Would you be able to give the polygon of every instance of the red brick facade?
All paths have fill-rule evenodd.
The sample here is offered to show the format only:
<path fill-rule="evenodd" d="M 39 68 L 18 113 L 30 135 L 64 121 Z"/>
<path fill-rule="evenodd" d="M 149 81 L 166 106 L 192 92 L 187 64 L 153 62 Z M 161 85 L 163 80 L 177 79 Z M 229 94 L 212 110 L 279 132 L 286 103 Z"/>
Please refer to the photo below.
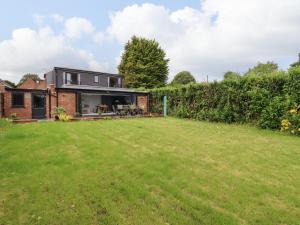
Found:
<path fill-rule="evenodd" d="M 73 92 L 58 92 L 58 106 L 59 106 L 63 107 L 68 115 L 74 116 L 76 113 L 76 94 Z"/>
<path fill-rule="evenodd" d="M 148 96 L 137 96 L 137 103 L 138 107 L 143 109 L 146 114 L 148 111 Z"/>
<path fill-rule="evenodd" d="M 25 92 L 24 95 L 24 107 L 18 108 L 16 108 L 12 107 L 12 92 L 10 91 L 6 91 L 4 94 L 4 117 L 10 117 L 12 114 L 16 114 L 18 118 L 25 119 L 32 118 L 32 107 L 31 92 Z"/>
<path fill-rule="evenodd" d="M 4 96 L 5 88 L 4 83 L 0 81 L 0 118 L 4 116 Z"/>
<path fill-rule="evenodd" d="M 45 94 L 45 118 L 54 118 L 55 107 L 63 107 L 68 115 L 74 116 L 77 111 L 77 96 L 75 91 L 65 91 L 57 89 L 54 85 L 50 85 L 46 87 L 46 81 L 41 81 L 38 83 L 28 78 L 21 86 L 17 88 L 13 88 L 5 87 L 5 83 L 0 83 L 0 117 L 11 117 L 12 114 L 16 114 L 19 119 L 32 119 L 32 93 L 37 92 Z M 24 107 L 12 107 L 12 94 L 15 92 L 20 92 L 24 93 Z M 148 111 L 148 95 L 143 94 L 137 97 L 137 105 L 144 110 L 146 114 Z"/>
<path fill-rule="evenodd" d="M 28 89 L 45 90 L 47 88 L 46 85 L 46 84 L 45 80 L 40 80 L 39 82 L 35 82 L 35 81 L 29 78 L 30 79 L 26 79 L 19 87 L 18 85 L 18 88 L 23 89 Z"/>
<path fill-rule="evenodd" d="M 55 109 L 57 106 L 57 93 L 54 85 L 53 84 L 49 86 L 48 92 L 49 94 L 48 99 L 47 103 L 48 101 L 48 114 L 50 118 L 53 118 L 54 116 Z M 49 107 L 50 105 L 50 109 Z"/>

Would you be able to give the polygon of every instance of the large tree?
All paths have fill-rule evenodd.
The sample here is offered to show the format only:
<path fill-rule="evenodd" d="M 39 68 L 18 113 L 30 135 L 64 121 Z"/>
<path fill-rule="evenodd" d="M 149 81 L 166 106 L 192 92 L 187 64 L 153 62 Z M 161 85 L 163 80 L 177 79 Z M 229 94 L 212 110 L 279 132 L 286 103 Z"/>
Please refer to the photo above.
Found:
<path fill-rule="evenodd" d="M 195 83 L 196 81 L 194 77 L 190 72 L 186 71 L 182 71 L 175 75 L 175 76 L 172 82 L 170 83 L 173 85 L 182 85 L 191 83 Z"/>
<path fill-rule="evenodd" d="M 148 88 L 160 87 L 165 85 L 167 80 L 168 74 L 168 65 L 169 59 L 166 59 L 166 54 L 162 48 L 160 47 L 159 43 L 154 40 L 150 40 L 133 36 L 130 41 L 126 44 L 124 53 L 123 53 L 120 65 L 118 67 L 119 73 L 125 76 L 125 83 L 126 87 L 133 88 L 137 88 L 141 87 Z"/>
<path fill-rule="evenodd" d="M 249 69 L 249 71 L 244 75 L 256 75 L 260 76 L 261 75 L 270 73 L 274 72 L 278 70 L 278 64 L 277 64 L 273 62 L 269 62 L 265 63 L 259 63 L 255 66 L 254 67 Z"/>

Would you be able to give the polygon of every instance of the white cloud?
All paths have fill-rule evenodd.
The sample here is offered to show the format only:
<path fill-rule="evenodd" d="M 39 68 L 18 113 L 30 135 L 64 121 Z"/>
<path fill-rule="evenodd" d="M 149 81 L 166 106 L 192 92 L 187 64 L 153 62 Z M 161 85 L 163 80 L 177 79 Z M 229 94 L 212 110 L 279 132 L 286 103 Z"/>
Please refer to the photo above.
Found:
<path fill-rule="evenodd" d="M 73 47 L 63 35 L 55 35 L 51 28 L 45 27 L 38 30 L 34 30 L 26 28 L 17 29 L 13 31 L 11 39 L 0 42 L 0 77 L 3 79 L 8 79 L 14 81 L 18 81 L 22 75 L 29 72 L 43 74 L 55 66 L 62 66 L 86 69 L 101 70 L 106 70 L 106 64 L 100 64 L 91 53 Z"/>
<path fill-rule="evenodd" d="M 55 66 L 63 66 L 104 71 L 115 66 L 116 60 L 120 61 L 120 55 L 112 55 L 115 50 L 122 46 L 134 35 L 140 36 L 157 40 L 166 51 L 170 62 L 170 77 L 182 70 L 189 70 L 196 76 L 199 81 L 203 81 L 208 74 L 211 79 L 220 79 L 225 71 L 232 70 L 241 72 L 245 71 L 259 61 L 273 60 L 280 63 L 288 63 L 293 57 L 296 61 L 297 55 L 300 50 L 300 0 L 242 0 L 205 0 L 200 8 L 186 7 L 173 11 L 165 7 L 152 4 L 132 5 L 110 15 L 111 22 L 105 30 L 97 30 L 89 20 L 80 17 L 64 18 L 58 14 L 53 14 L 49 17 L 54 21 L 65 24 L 63 32 L 57 34 L 49 27 L 45 25 L 46 21 L 44 16 L 34 15 L 35 22 L 40 26 L 38 30 L 27 28 L 13 30 L 11 39 L 0 41 L 0 77 L 4 79 L 18 80 L 22 74 L 30 72 L 43 73 Z M 109 57 L 110 63 L 99 63 L 91 51 L 80 49 L 75 47 L 78 43 L 91 48 L 91 44 L 102 44 L 102 46 L 95 46 L 94 51 L 98 57 L 105 58 Z M 74 39 L 83 41 L 82 37 L 88 37 L 91 43 L 73 42 Z M 103 45 L 105 41 L 110 41 L 109 45 Z M 108 48 L 114 48 L 109 54 Z"/>
<path fill-rule="evenodd" d="M 171 76 L 182 70 L 191 70 L 201 82 L 207 74 L 212 79 L 221 78 L 225 71 L 230 70 L 245 71 L 258 61 L 276 60 L 281 61 L 298 53 L 300 44 L 300 0 L 263 0 L 207 0 L 202 3 L 202 8 L 197 9 L 186 7 L 176 11 L 171 11 L 164 7 L 151 4 L 135 5 L 129 6 L 111 15 L 111 23 L 106 31 L 106 35 L 122 44 L 126 42 L 133 35 L 141 36 L 158 40 L 166 51 L 170 61 Z"/>
<path fill-rule="evenodd" d="M 107 36 L 106 38 L 105 33 L 101 32 L 97 32 L 94 36 L 93 38 L 94 42 L 98 44 L 102 44 L 103 42 L 107 40 Z"/>
<path fill-rule="evenodd" d="M 89 34 L 93 33 L 95 29 L 90 21 L 84 18 L 74 17 L 71 18 L 66 20 L 65 23 L 65 35 L 70 38 L 78 38 L 82 37 L 83 34 Z"/>
<path fill-rule="evenodd" d="M 36 14 L 32 16 L 34 17 L 33 18 L 35 22 L 38 26 L 42 26 L 44 24 L 45 16 L 37 14 Z"/>
<path fill-rule="evenodd" d="M 64 17 L 59 14 L 53 14 L 50 16 L 54 21 L 59 23 L 64 21 Z"/>

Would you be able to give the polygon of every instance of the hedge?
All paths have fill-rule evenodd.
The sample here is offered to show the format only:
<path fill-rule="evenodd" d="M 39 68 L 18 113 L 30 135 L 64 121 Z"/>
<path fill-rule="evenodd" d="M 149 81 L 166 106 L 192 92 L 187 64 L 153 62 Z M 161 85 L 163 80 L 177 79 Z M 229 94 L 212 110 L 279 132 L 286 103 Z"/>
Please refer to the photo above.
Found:
<path fill-rule="evenodd" d="M 163 111 L 163 96 L 167 96 L 168 102 L 167 107 L 169 115 L 177 117 L 220 122 L 233 123 L 253 123 L 262 128 L 276 129 L 280 128 L 281 120 L 290 109 L 300 105 L 300 66 L 294 68 L 290 68 L 288 72 L 282 71 L 275 72 L 258 76 L 245 76 L 235 80 L 225 80 L 217 82 L 192 84 L 179 87 L 173 87 L 169 86 L 150 90 L 150 108 L 151 112 L 160 113 Z"/>

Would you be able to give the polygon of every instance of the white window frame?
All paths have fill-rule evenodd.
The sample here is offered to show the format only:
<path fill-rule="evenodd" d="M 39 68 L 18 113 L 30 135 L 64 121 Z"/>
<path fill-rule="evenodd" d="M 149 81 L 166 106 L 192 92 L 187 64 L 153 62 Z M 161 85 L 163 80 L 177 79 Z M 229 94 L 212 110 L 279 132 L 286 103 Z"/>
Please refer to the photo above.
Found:
<path fill-rule="evenodd" d="M 98 75 L 94 75 L 94 83 L 99 83 L 99 76 Z M 96 79 L 95 80 L 95 78 L 96 78 Z"/>
<path fill-rule="evenodd" d="M 71 85 L 71 75 L 72 73 L 67 72 L 63 72 L 63 83 L 67 85 Z M 81 83 L 81 77 L 79 73 L 77 73 L 77 78 L 79 86 Z"/>

